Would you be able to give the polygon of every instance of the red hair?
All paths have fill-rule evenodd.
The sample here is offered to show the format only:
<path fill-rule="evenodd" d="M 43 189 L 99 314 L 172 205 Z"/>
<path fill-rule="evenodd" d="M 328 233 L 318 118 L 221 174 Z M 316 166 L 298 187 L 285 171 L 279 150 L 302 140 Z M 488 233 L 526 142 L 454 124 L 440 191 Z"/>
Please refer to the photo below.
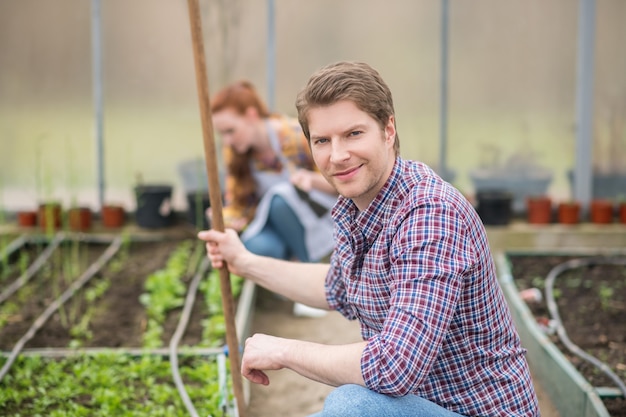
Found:
<path fill-rule="evenodd" d="M 243 154 L 236 153 L 232 148 L 228 148 L 224 151 L 228 156 L 227 172 L 237 185 L 231 188 L 232 194 L 229 203 L 235 208 L 247 212 L 250 208 L 252 214 L 248 217 L 251 219 L 258 200 L 255 193 L 256 185 L 249 165 L 252 157 L 252 149 Z M 244 80 L 228 85 L 215 94 L 211 102 L 211 112 L 215 113 L 229 109 L 233 110 L 239 115 L 244 116 L 249 108 L 254 108 L 262 119 L 271 116 L 267 106 L 258 94 L 252 83 Z"/>

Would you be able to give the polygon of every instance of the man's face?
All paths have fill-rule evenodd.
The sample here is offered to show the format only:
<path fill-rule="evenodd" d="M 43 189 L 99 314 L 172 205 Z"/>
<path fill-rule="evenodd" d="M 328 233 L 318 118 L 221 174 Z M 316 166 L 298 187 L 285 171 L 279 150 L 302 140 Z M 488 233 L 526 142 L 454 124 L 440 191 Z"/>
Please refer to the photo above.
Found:
<path fill-rule="evenodd" d="M 328 106 L 311 108 L 308 115 L 311 149 L 314 160 L 323 175 L 336 189 L 344 197 L 352 199 L 361 211 L 367 208 L 383 186 L 391 172 L 395 159 L 394 144 L 395 134 L 394 119 L 391 115 L 383 131 L 375 119 L 358 108 L 352 101 L 343 100 Z"/>
<path fill-rule="evenodd" d="M 213 114 L 213 124 L 220 136 L 224 144 L 232 147 L 235 152 L 242 154 L 248 151 L 252 145 L 255 136 L 253 126 L 249 117 L 239 114 L 232 109 L 226 109 Z"/>

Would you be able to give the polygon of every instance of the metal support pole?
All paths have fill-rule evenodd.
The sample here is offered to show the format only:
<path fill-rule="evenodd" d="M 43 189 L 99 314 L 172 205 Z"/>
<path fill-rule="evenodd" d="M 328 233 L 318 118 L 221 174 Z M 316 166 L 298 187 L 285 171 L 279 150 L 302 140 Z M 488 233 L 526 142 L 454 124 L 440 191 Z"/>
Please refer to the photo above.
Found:
<path fill-rule="evenodd" d="M 451 179 L 447 167 L 447 135 L 448 113 L 448 36 L 449 0 L 442 0 L 441 5 L 441 73 L 440 98 L 440 135 L 439 170 L 440 174 L 444 180 L 448 181 Z"/>
<path fill-rule="evenodd" d="M 593 98 L 595 19 L 595 0 L 579 0 L 579 9 L 578 46 L 577 70 L 576 116 L 577 120 L 575 165 L 574 176 L 574 198 L 580 201 L 583 208 L 587 211 L 592 195 L 592 150 Z"/>
<path fill-rule="evenodd" d="M 97 202 L 99 210 L 103 207 L 104 198 L 105 182 L 103 146 L 103 115 L 102 60 L 101 23 L 101 7 L 100 0 L 92 0 L 91 29 L 92 39 L 92 70 L 93 92 L 93 99 L 95 122 L 95 138 L 96 160 L 97 178 L 98 198 Z"/>
<path fill-rule="evenodd" d="M 275 75 L 276 71 L 275 66 L 276 57 L 275 32 L 275 0 L 267 0 L 267 7 L 268 22 L 267 32 L 267 74 L 268 104 L 270 111 L 275 111 Z"/>

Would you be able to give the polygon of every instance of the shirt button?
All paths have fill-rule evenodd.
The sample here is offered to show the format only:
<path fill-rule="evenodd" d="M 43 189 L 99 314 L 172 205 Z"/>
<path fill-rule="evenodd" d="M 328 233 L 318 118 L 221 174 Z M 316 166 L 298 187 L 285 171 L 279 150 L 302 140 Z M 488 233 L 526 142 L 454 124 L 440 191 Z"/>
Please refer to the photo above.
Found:
<path fill-rule="evenodd" d="M 356 275 L 351 275 L 350 278 L 351 281 L 356 281 L 357 279 Z"/>

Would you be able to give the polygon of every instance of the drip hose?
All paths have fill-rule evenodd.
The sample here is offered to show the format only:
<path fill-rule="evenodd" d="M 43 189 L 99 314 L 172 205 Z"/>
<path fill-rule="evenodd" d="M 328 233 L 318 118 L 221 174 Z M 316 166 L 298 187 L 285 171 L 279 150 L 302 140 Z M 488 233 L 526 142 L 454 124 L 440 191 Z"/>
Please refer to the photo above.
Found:
<path fill-rule="evenodd" d="M 13 240 L 4 248 L 0 254 L 0 261 L 6 259 L 14 252 L 18 249 L 25 245 L 29 239 L 27 235 L 23 234 Z"/>
<path fill-rule="evenodd" d="M 228 372 L 227 367 L 227 363 L 226 354 L 223 352 L 217 355 L 218 375 L 218 388 L 220 395 L 220 402 L 219 406 L 222 412 L 222 415 L 230 415 L 229 402 L 229 396 L 227 378 Z M 238 414 L 235 403 L 235 412 L 234 417 L 238 417 Z"/>
<path fill-rule="evenodd" d="M 22 338 L 17 342 L 7 360 L 0 371 L 0 382 L 8 372 L 11 366 L 25 345 L 47 321 L 51 316 L 85 284 L 102 269 L 103 265 L 107 263 L 118 251 L 122 245 L 123 241 L 122 237 L 117 237 L 109 246 L 103 254 L 99 257 L 97 261 L 90 265 L 86 271 L 59 297 L 50 304 L 42 314 L 37 318 L 33 324 Z"/>
<path fill-rule="evenodd" d="M 182 313 L 175 332 L 170 341 L 169 348 L 169 358 L 174 382 L 181 398 L 187 410 L 192 417 L 199 417 L 197 412 L 186 390 L 182 380 L 178 366 L 178 360 L 177 347 L 185 331 L 190 318 L 199 285 L 207 270 L 209 265 L 209 261 L 208 257 L 204 257 L 202 262 L 191 283 L 188 291 Z"/>
<path fill-rule="evenodd" d="M 28 267 L 24 273 L 3 291 L 0 294 L 0 304 L 7 300 L 14 293 L 25 285 L 45 264 L 54 251 L 65 238 L 64 234 L 60 232 L 56 234 L 54 238 L 45 249 L 32 264 Z"/>
<path fill-rule="evenodd" d="M 545 285 L 546 303 L 550 314 L 552 318 L 556 323 L 556 332 L 559 338 L 569 351 L 577 356 L 595 366 L 608 376 L 616 385 L 621 391 L 623 396 L 626 397 L 626 385 L 610 368 L 607 364 L 586 352 L 572 342 L 569 338 L 564 328 L 558 311 L 558 307 L 554 298 L 553 288 L 556 278 L 565 271 L 587 266 L 602 265 L 626 265 L 626 259 L 593 257 L 591 258 L 582 258 L 569 260 L 553 268 L 546 277 Z"/>

